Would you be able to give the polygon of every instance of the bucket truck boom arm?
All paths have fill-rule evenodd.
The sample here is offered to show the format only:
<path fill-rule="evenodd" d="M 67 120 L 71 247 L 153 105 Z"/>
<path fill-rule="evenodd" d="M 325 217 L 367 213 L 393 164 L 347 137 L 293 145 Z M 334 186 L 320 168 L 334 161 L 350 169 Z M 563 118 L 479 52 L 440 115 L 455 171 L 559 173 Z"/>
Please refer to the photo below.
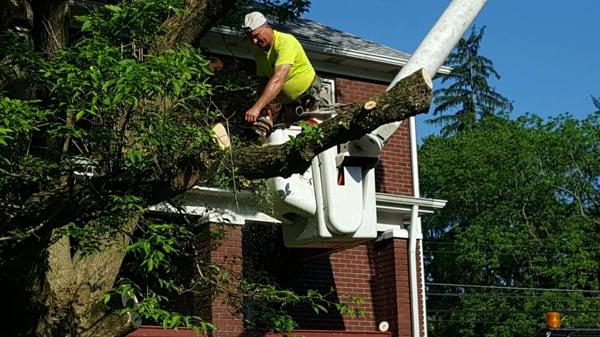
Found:
<path fill-rule="evenodd" d="M 424 73 L 431 81 L 450 53 L 484 6 L 487 0 L 453 0 L 423 40 L 418 47 L 387 88 L 388 91 L 395 86 L 400 80 L 420 69 L 424 69 Z M 372 157 L 377 156 L 385 144 L 402 122 L 394 122 L 381 126 L 372 132 L 364 136 L 353 144 L 349 144 L 349 148 L 368 149 L 362 152 L 362 156 Z M 360 152 L 356 150 L 352 154 L 361 156 Z"/>

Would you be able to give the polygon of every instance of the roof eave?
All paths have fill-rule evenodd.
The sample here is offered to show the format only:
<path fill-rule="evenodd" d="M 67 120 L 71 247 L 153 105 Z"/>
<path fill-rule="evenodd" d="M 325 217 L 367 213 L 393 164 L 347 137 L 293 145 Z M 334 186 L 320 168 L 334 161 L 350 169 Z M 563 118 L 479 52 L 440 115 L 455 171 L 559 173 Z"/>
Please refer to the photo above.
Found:
<path fill-rule="evenodd" d="M 347 49 L 339 46 L 321 43 L 310 40 L 299 38 L 299 39 L 307 53 L 315 53 L 325 55 L 335 56 L 348 58 L 360 61 L 365 68 L 370 68 L 370 63 L 375 63 L 392 67 L 401 67 L 405 65 L 409 58 L 393 57 L 376 53 L 369 53 L 356 50 Z M 229 27 L 220 26 L 212 29 L 213 32 L 223 34 L 234 37 L 243 37 L 244 35 L 242 31 L 237 29 L 233 29 Z M 446 74 L 450 72 L 451 68 L 443 66 L 437 72 L 441 74 Z M 388 75 L 380 80 L 391 80 L 394 75 Z"/>

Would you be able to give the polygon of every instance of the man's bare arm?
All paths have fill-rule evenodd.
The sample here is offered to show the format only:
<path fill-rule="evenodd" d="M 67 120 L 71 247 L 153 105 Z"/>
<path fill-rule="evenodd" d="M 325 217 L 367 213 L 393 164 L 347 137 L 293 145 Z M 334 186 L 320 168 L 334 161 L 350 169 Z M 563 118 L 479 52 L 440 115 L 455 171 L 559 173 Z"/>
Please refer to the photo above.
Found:
<path fill-rule="evenodd" d="M 260 114 L 261 110 L 274 99 L 275 99 L 280 92 L 291 68 L 291 64 L 282 64 L 275 67 L 273 76 L 269 80 L 265 86 L 261 95 L 252 107 L 245 112 L 245 122 L 254 123 Z"/>

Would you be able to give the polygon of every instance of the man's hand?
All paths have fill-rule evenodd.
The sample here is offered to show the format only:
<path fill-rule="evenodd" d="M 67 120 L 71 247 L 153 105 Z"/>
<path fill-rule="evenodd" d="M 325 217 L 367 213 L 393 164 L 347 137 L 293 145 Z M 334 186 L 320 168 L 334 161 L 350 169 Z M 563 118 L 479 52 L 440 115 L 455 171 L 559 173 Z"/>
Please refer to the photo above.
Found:
<path fill-rule="evenodd" d="M 253 107 L 247 110 L 245 114 L 245 121 L 251 124 L 255 123 L 260 114 L 261 110 L 253 106 Z"/>
<path fill-rule="evenodd" d="M 254 105 L 246 111 L 245 116 L 246 123 L 255 123 L 260 114 L 262 109 L 270 103 L 281 91 L 284 83 L 291 68 L 291 64 L 283 64 L 275 66 L 274 73 L 265 86 L 261 95 Z"/>

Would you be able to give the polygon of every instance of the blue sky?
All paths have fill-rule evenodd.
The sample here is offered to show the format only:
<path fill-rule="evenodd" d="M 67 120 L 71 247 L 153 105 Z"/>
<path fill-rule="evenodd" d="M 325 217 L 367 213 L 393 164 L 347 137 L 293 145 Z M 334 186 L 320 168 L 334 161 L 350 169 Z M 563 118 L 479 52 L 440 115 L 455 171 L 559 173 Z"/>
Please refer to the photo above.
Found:
<path fill-rule="evenodd" d="M 492 82 L 497 91 L 514 101 L 514 116 L 533 113 L 546 117 L 568 112 L 581 119 L 595 110 L 589 95 L 600 96 L 600 0 L 489 0 L 474 24 L 487 25 L 486 32 L 481 48 L 481 53 L 493 61 L 496 69 L 502 76 L 500 80 Z M 310 11 L 304 17 L 411 54 L 446 7 L 450 0 L 313 0 Z M 419 116 L 418 137 L 436 132 L 435 128 L 422 123 L 428 116 Z"/>

